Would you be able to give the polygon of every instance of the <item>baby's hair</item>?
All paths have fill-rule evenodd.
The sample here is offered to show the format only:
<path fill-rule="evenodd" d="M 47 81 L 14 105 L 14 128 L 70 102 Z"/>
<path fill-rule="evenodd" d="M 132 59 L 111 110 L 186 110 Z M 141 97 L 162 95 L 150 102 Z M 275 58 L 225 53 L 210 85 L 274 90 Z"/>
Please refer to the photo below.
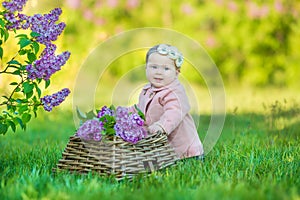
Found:
<path fill-rule="evenodd" d="M 156 45 L 152 47 L 148 50 L 148 51 L 146 55 L 146 63 L 148 63 L 149 56 L 153 53 L 157 52 L 157 47 L 160 45 Z M 169 44 L 168 46 L 170 46 Z"/>

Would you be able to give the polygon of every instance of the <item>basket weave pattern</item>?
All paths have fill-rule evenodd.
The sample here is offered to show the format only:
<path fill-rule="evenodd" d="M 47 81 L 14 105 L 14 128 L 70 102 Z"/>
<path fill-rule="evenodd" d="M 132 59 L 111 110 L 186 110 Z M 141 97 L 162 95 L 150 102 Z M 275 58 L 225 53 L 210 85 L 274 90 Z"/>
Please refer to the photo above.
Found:
<path fill-rule="evenodd" d="M 72 172 L 87 173 L 92 171 L 104 175 L 115 175 L 116 179 L 119 180 L 126 177 L 131 178 L 135 175 L 141 173 L 150 173 L 150 172 L 162 169 L 175 163 L 179 159 L 172 148 L 169 144 L 166 134 L 160 133 L 162 134 L 151 135 L 135 144 L 128 143 L 118 137 L 104 137 L 100 142 L 92 141 L 84 141 L 76 136 L 71 136 L 69 141 L 62 155 L 62 159 L 60 159 L 55 170 L 68 170 Z"/>

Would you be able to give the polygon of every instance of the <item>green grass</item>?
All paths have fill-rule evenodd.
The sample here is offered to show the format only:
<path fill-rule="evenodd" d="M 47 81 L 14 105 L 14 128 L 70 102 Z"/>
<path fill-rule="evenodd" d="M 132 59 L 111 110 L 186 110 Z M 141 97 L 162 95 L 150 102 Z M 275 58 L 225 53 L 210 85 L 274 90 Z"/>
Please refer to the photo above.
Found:
<path fill-rule="evenodd" d="M 193 160 L 181 161 L 176 165 L 161 171 L 156 172 L 147 177 L 137 176 L 131 181 L 124 180 L 120 182 L 108 177 L 101 177 L 94 174 L 82 175 L 63 173 L 52 175 L 52 169 L 60 158 L 63 150 L 75 129 L 73 123 L 72 113 L 64 110 L 56 109 L 52 113 L 40 114 L 39 118 L 31 120 L 26 132 L 9 133 L 4 136 L 0 136 L 0 199 L 128 199 L 132 200 L 137 199 L 244 199 L 300 199 L 300 173 L 299 169 L 300 157 L 299 131 L 300 127 L 300 104 L 290 104 L 286 102 L 277 102 L 266 105 L 264 113 L 231 111 L 227 114 L 224 128 L 222 134 L 213 150 L 207 155 L 204 163 Z M 200 117 L 199 133 L 202 140 L 209 124 L 210 116 L 206 114 Z"/>

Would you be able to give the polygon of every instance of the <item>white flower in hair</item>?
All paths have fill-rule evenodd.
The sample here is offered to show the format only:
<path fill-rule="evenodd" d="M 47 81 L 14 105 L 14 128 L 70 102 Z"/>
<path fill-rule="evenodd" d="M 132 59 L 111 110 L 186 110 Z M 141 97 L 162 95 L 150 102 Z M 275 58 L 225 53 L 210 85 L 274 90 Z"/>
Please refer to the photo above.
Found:
<path fill-rule="evenodd" d="M 181 66 L 183 63 L 183 57 L 180 55 L 175 61 L 175 63 L 177 67 L 181 67 Z"/>
<path fill-rule="evenodd" d="M 157 48 L 157 52 L 162 55 L 167 55 L 170 59 L 175 60 L 175 64 L 177 68 L 180 68 L 183 63 L 183 57 L 181 53 L 179 53 L 176 47 L 165 45 L 167 44 L 160 44 Z"/>
<path fill-rule="evenodd" d="M 172 49 L 170 49 L 169 52 L 169 57 L 174 60 L 178 58 L 178 54 Z"/>
<path fill-rule="evenodd" d="M 167 45 L 163 44 L 162 44 L 158 46 L 157 49 L 158 52 L 163 55 L 167 55 L 168 53 L 168 51 L 169 47 Z"/>

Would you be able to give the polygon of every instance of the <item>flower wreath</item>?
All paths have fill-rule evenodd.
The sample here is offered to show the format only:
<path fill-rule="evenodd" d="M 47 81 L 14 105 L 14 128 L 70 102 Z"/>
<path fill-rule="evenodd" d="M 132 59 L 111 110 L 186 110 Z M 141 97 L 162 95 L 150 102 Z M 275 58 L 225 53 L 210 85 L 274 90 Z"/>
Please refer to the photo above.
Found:
<path fill-rule="evenodd" d="M 165 44 L 160 44 L 157 48 L 157 52 L 162 55 L 166 55 L 171 59 L 175 61 L 175 64 L 177 68 L 180 68 L 183 63 L 183 59 L 184 61 L 182 54 L 175 48 L 171 46 L 169 46 Z"/>

